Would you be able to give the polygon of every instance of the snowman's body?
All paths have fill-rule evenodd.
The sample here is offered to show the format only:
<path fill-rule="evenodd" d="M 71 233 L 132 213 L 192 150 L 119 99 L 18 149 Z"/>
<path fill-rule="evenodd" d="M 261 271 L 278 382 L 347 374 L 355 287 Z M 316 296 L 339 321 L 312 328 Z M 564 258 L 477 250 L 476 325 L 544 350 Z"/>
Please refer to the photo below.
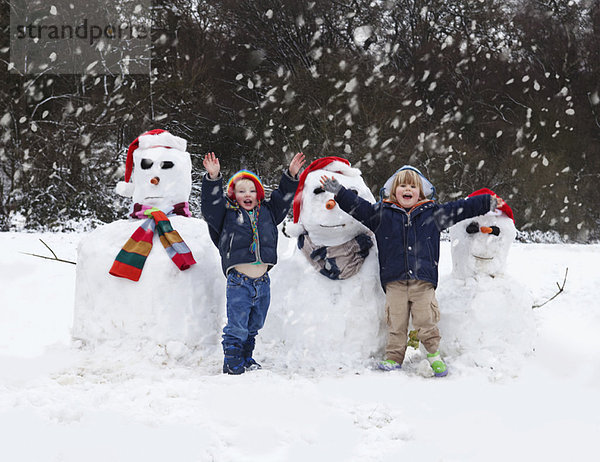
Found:
<path fill-rule="evenodd" d="M 178 231 L 192 252 L 197 264 L 181 272 L 170 259 L 156 235 L 154 239 L 153 247 L 146 261 L 139 282 L 112 276 L 108 272 L 117 254 L 123 245 L 140 225 L 141 220 L 122 220 L 102 226 L 82 238 L 78 250 L 73 337 L 92 343 L 107 340 L 148 339 L 164 345 L 172 341 L 184 343 L 190 347 L 219 344 L 218 336 L 221 326 L 220 316 L 224 289 L 218 263 L 218 255 L 208 235 L 205 224 L 197 218 L 175 216 L 170 218 L 172 226 Z"/>
<path fill-rule="evenodd" d="M 320 190 L 320 179 L 322 175 L 333 176 L 348 189 L 353 189 L 364 199 L 374 202 L 373 196 L 365 184 L 358 169 L 343 169 L 346 174 L 333 172 L 329 170 L 314 170 L 306 176 L 302 197 L 302 210 L 297 224 L 287 225 L 286 230 L 292 238 L 281 237 L 279 247 L 279 262 L 271 272 L 271 305 L 266 325 L 259 337 L 279 359 L 294 368 L 318 364 L 322 367 L 336 368 L 347 366 L 355 366 L 381 354 L 386 340 L 386 332 L 384 320 L 384 294 L 380 284 L 375 240 L 368 229 L 333 204 L 333 194 Z M 305 233 L 316 246 L 336 246 L 345 243 L 366 232 L 372 238 L 373 246 L 357 272 L 345 279 L 330 279 L 319 272 L 298 247 L 298 240 L 294 237 Z"/>
<path fill-rule="evenodd" d="M 474 365 L 489 368 L 497 373 L 514 367 L 513 360 L 522 358 L 533 350 L 535 325 L 532 308 L 533 297 L 529 290 L 506 273 L 506 262 L 511 244 L 517 234 L 513 220 L 503 213 L 491 212 L 485 215 L 462 221 L 450 228 L 452 263 L 453 269 L 451 274 L 442 278 L 437 290 L 437 296 L 440 304 L 441 316 L 439 325 L 442 337 L 441 348 L 449 363 L 454 363 L 454 368 Z"/>
<path fill-rule="evenodd" d="M 191 251 L 197 263 L 182 272 L 172 261 L 155 232 L 152 249 L 147 257 L 138 281 L 111 275 L 109 271 L 119 251 L 145 219 L 120 220 L 100 227 L 82 238 L 78 249 L 73 337 L 93 345 L 106 341 L 139 343 L 148 341 L 163 345 L 184 344 L 191 348 L 218 345 L 222 319 L 221 311 L 225 289 L 219 269 L 219 258 L 202 221 L 188 216 L 170 215 L 169 220 Z M 166 140 L 164 134 L 140 137 L 140 147 L 133 152 L 133 183 L 121 184 L 121 191 L 133 197 L 134 202 L 158 208 L 166 213 L 177 203 L 187 202 L 191 188 L 191 164 L 189 155 L 185 150 L 185 141 L 168 134 Z M 173 137 L 184 145 L 172 144 Z M 170 148 L 161 145 L 169 143 Z"/>

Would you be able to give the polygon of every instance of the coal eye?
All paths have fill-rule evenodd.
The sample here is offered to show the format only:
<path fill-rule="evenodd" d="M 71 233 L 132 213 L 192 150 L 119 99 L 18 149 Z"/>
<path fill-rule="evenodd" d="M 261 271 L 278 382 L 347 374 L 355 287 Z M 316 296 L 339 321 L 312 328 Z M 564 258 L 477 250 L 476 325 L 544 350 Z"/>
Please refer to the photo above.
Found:
<path fill-rule="evenodd" d="M 495 226 L 491 226 L 492 231 L 491 234 L 498 236 L 500 234 L 500 230 L 499 227 Z"/>
<path fill-rule="evenodd" d="M 174 167 L 174 163 L 171 161 L 164 161 L 162 162 L 161 163 L 161 168 L 164 169 L 169 169 L 173 167 Z"/>
<path fill-rule="evenodd" d="M 479 227 L 478 223 L 474 221 L 475 222 L 471 222 L 466 228 L 466 232 L 470 234 L 473 234 L 479 232 Z"/>
<path fill-rule="evenodd" d="M 148 169 L 152 167 L 153 163 L 154 162 L 150 159 L 144 158 L 141 161 L 141 168 L 144 169 Z"/>
<path fill-rule="evenodd" d="M 313 193 L 316 194 L 320 194 L 325 192 L 324 188 L 322 187 L 318 187 L 314 189 Z"/>

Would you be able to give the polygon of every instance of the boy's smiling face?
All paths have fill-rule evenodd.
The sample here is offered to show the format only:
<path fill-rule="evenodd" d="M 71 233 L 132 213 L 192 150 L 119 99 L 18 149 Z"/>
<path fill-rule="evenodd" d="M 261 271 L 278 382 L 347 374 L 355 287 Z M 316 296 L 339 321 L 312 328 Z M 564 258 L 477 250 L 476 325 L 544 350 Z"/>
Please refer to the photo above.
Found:
<path fill-rule="evenodd" d="M 401 206 L 405 208 L 412 208 L 419 201 L 419 197 L 420 191 L 418 185 L 399 184 L 394 192 L 396 199 L 397 203 Z"/>
<path fill-rule="evenodd" d="M 235 184 L 234 191 L 235 199 L 240 206 L 245 210 L 249 211 L 255 208 L 258 204 L 257 195 L 257 191 L 254 182 L 248 179 L 239 179 Z"/>

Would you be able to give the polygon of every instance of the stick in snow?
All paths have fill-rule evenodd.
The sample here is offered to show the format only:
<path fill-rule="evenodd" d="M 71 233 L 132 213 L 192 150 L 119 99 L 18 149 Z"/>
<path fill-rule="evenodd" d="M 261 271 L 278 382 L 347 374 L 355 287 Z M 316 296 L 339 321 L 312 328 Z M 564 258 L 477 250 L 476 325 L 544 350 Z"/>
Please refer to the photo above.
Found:
<path fill-rule="evenodd" d="M 555 298 L 561 293 L 563 292 L 566 282 L 568 271 L 568 266 L 565 271 L 565 274 L 562 286 L 557 282 L 558 290 L 558 292 L 552 296 L 552 297 L 541 304 L 535 304 L 531 307 L 534 309 L 539 308 L 551 301 Z"/>
<path fill-rule="evenodd" d="M 53 257 L 51 257 L 24 252 L 19 252 L 28 255 L 34 256 L 40 258 L 52 260 L 71 264 L 75 265 L 77 263 L 75 262 L 63 259 L 57 257 L 56 253 L 52 250 L 48 244 L 47 244 L 40 238 L 39 240 L 44 244 L 48 250 L 52 253 Z"/>

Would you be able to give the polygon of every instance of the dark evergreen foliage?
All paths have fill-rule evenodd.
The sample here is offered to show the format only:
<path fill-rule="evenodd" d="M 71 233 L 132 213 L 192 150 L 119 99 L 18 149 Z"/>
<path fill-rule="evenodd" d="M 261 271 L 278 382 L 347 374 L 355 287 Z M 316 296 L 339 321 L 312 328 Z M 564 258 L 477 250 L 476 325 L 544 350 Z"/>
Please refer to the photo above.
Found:
<path fill-rule="evenodd" d="M 8 71 L 10 57 L 8 1 L 1 5 L 0 72 L 0 229 L 9 229 L 16 213 L 25 215 L 28 228 L 53 229 L 70 219 L 88 218 L 108 222 L 124 216 L 126 202 L 112 191 L 121 178 L 127 145 L 146 129 L 163 128 L 187 139 L 193 159 L 196 185 L 202 172 L 201 155 L 212 150 L 220 156 L 225 175 L 244 167 L 255 170 L 268 183 L 274 183 L 295 152 L 302 151 L 311 159 L 327 155 L 343 156 L 359 167 L 375 194 L 388 176 L 406 162 L 419 167 L 435 183 L 442 201 L 464 196 L 481 187 L 489 187 L 506 199 L 514 210 L 520 230 L 555 231 L 573 241 L 587 242 L 600 237 L 599 196 L 595 188 L 600 178 L 600 1 L 561 2 L 474 0 L 325 1 L 299 2 L 292 0 L 156 0 L 153 7 L 152 58 L 148 75 L 51 75 L 18 75 Z M 192 203 L 197 214 L 198 191 L 194 187 Z"/>

